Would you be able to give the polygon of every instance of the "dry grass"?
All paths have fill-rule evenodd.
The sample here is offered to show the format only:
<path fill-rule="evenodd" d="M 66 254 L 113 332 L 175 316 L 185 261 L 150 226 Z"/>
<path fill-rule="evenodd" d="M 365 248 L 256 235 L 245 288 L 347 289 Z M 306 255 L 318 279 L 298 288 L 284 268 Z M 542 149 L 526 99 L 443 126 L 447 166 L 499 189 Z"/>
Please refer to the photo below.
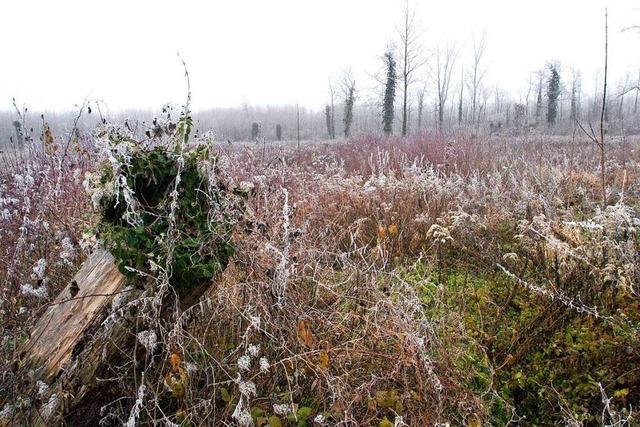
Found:
<path fill-rule="evenodd" d="M 191 425 L 245 423 L 259 424 L 276 415 L 284 422 L 289 411 L 310 425 L 384 425 L 385 418 L 396 425 L 504 423 L 520 418 L 518 398 L 500 388 L 507 383 L 503 375 L 550 342 L 551 331 L 560 331 L 576 319 L 588 318 L 616 337 L 613 351 L 627 351 L 627 362 L 618 364 L 616 355 L 594 363 L 609 367 L 617 364 L 627 380 L 603 385 L 607 394 L 640 382 L 629 366 L 640 359 L 637 343 L 638 301 L 638 202 L 640 198 L 640 159 L 638 141 L 611 141 L 608 153 L 609 211 L 599 208 L 597 160 L 592 146 L 565 138 L 477 139 L 460 134 L 445 138 L 422 134 L 408 139 L 364 137 L 342 142 L 304 144 L 300 151 L 292 144 L 215 146 L 230 186 L 245 181 L 252 183 L 249 220 L 235 228 L 236 257 L 199 304 L 158 326 L 139 313 L 138 330 L 154 330 L 159 345 L 133 357 L 126 349 L 111 373 L 115 381 L 103 394 L 101 413 L 78 412 L 68 417 L 74 423 L 123 423 L 130 419 L 136 401 L 141 406 L 138 422 Z M 45 157 L 35 148 L 29 156 L 4 160 L 0 208 L 9 210 L 0 230 L 0 268 L 3 348 L 0 402 L 18 411 L 16 401 L 25 394 L 11 374 L 14 350 L 45 303 L 61 289 L 83 259 L 80 243 L 83 231 L 95 220 L 81 184 L 85 171 L 93 169 L 98 159 L 90 140 L 80 141 L 72 155 L 62 156 L 64 141 L 54 143 Z M 626 406 L 640 399 L 637 387 L 603 409 L 600 391 L 583 399 L 590 415 L 614 424 Z M 566 405 L 562 394 L 552 402 L 554 420 L 580 420 L 584 413 Z M 528 313 L 505 339 L 506 315 L 516 309 Z M 24 290 L 24 283 L 48 289 L 42 299 Z M 481 295 L 480 281 L 489 279 L 496 294 Z M 72 257 L 61 256 L 65 237 L 73 244 Z M 32 270 L 41 258 L 47 263 L 42 275 Z M 480 317 L 483 326 L 484 336 L 470 326 Z M 167 377 L 185 371 L 175 382 Z"/>

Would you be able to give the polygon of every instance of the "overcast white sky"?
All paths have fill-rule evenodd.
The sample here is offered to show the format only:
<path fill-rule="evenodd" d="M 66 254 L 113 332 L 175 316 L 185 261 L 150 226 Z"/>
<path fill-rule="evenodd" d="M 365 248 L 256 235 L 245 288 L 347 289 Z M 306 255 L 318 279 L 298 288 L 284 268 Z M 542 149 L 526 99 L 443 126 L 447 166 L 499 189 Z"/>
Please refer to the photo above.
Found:
<path fill-rule="evenodd" d="M 396 25 L 400 19 L 402 0 L 210 0 L 206 1 L 122 0 L 0 0 L 0 109 L 10 109 L 12 97 L 34 109 L 69 110 L 87 96 L 104 100 L 112 110 L 131 108 L 159 109 L 166 102 L 182 103 L 185 84 L 176 52 L 180 51 L 189 68 L 192 82 L 194 109 L 239 105 L 243 102 L 263 105 L 299 102 L 316 110 L 326 102 L 328 76 L 335 76 L 348 67 L 352 69 L 360 86 L 371 87 L 368 77 L 379 65 L 378 58 L 389 40 L 396 38 Z M 640 0 L 455 0 L 437 1 L 415 0 L 419 18 L 426 29 L 422 38 L 426 49 L 450 40 L 464 45 L 457 64 L 469 63 L 470 34 L 486 28 L 488 40 L 488 84 L 498 84 L 516 97 L 527 84 L 529 74 L 554 58 L 560 61 L 567 77 L 573 64 L 583 72 L 585 90 L 592 91 L 592 79 L 602 62 L 604 7 L 610 8 L 610 66 L 614 78 L 622 78 L 629 71 L 635 79 L 640 68 L 640 34 L 634 31 L 620 32 L 623 27 L 640 23 Z"/>

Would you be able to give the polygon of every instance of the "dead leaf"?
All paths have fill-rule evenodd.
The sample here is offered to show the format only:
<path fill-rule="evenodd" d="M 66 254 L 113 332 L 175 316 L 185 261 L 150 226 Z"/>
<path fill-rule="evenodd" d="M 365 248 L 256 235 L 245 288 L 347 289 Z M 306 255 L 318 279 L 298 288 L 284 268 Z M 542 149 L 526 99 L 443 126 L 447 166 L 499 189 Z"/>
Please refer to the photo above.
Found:
<path fill-rule="evenodd" d="M 312 347 L 314 342 L 314 338 L 310 328 L 305 320 L 300 320 L 298 323 L 298 336 L 300 340 L 310 348 Z"/>
<path fill-rule="evenodd" d="M 172 353 L 170 357 L 170 361 L 172 366 L 173 371 L 178 372 L 180 368 L 181 360 L 180 356 L 178 354 L 174 353 Z"/>
<path fill-rule="evenodd" d="M 328 369 L 329 365 L 329 361 L 330 361 L 328 352 L 324 350 L 322 350 L 319 355 L 320 361 L 319 366 L 320 364 L 321 369 L 325 369 L 324 370 Z"/>

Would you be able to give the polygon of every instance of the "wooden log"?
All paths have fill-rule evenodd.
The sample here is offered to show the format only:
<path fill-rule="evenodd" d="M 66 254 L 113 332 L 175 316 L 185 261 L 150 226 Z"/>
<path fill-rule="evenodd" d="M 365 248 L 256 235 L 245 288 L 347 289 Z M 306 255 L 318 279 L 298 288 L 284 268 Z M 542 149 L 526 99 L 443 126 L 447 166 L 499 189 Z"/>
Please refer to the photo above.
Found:
<path fill-rule="evenodd" d="M 31 332 L 29 338 L 19 353 L 20 359 L 17 378 L 22 378 L 26 389 L 18 391 L 32 402 L 30 409 L 16 414 L 11 420 L 0 420 L 0 426 L 16 425 L 41 426 L 64 425 L 64 414 L 92 385 L 88 381 L 101 364 L 101 359 L 97 346 L 92 347 L 92 343 L 97 336 L 96 331 L 105 330 L 101 325 L 111 306 L 113 298 L 124 290 L 125 278 L 117 269 L 114 258 L 107 250 L 97 250 L 85 261 L 70 283 L 50 304 Z M 38 389 L 38 383 L 49 386 L 44 393 Z M 113 338 L 115 331 L 110 331 L 108 335 Z"/>
<path fill-rule="evenodd" d="M 98 250 L 87 259 L 75 276 L 73 280 L 58 296 L 51 304 L 33 329 L 22 353 L 25 366 L 35 369 L 40 380 L 47 383 L 57 377 L 64 368 L 69 366 L 74 350 L 83 339 L 87 331 L 110 304 L 114 295 L 122 291 L 126 278 L 120 273 L 115 265 L 113 256 L 107 250 Z"/>
<path fill-rule="evenodd" d="M 33 401 L 32 409 L 12 420 L 13 425 L 47 426 L 64 425 L 94 425 L 99 416 L 100 401 L 105 401 L 96 378 L 108 376 L 110 365 L 122 352 L 133 347 L 132 343 L 135 339 L 135 318 L 131 319 L 125 315 L 117 317 L 108 329 L 103 326 L 103 322 L 112 312 L 112 301 L 116 295 L 122 295 L 127 300 L 133 300 L 142 292 L 138 289 L 125 287 L 125 278 L 117 269 L 114 258 L 107 250 L 98 250 L 88 258 L 70 283 L 51 304 L 33 329 L 28 340 L 20 353 L 21 359 L 19 376 L 26 378 L 25 382 L 29 385 L 23 394 Z M 211 284 L 207 283 L 178 293 L 179 302 L 184 308 L 195 304 Z M 39 380 L 48 386 L 46 393 L 38 393 L 36 384 Z M 0 419 L 0 427 L 8 425 Z"/>

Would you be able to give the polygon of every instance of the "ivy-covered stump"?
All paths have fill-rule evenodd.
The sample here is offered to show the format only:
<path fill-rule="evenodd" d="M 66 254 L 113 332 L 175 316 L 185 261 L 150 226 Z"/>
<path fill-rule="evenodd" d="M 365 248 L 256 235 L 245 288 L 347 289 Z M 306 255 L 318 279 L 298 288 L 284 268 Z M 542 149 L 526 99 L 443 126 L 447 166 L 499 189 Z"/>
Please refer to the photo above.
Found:
<path fill-rule="evenodd" d="M 194 296 L 206 289 L 212 278 L 224 269 L 233 255 L 232 228 L 242 214 L 246 193 L 238 189 L 231 189 L 220 178 L 216 158 L 211 156 L 207 148 L 201 146 L 185 152 L 170 150 L 163 146 L 138 148 L 128 158 L 116 159 L 117 163 L 105 165 L 97 176 L 92 177 L 92 197 L 101 214 L 101 220 L 96 228 L 96 234 L 115 257 L 119 270 L 129 278 L 149 277 L 164 279 L 178 294 L 181 300 L 187 298 L 192 303 Z M 115 146 L 120 146 L 131 141 L 116 141 Z"/>
<path fill-rule="evenodd" d="M 81 425 L 100 417 L 100 408 L 112 398 L 105 383 L 98 386 L 98 378 L 107 378 L 115 365 L 124 364 L 123 355 L 145 358 L 144 351 L 163 350 L 161 342 L 149 349 L 135 344 L 143 324 L 167 324 L 176 305 L 184 309 L 196 303 L 215 277 L 225 269 L 234 253 L 232 231 L 243 214 L 247 194 L 224 181 L 216 159 L 206 145 L 190 145 L 191 117 L 183 116 L 177 124 L 165 126 L 162 131 L 140 142 L 120 128 L 108 127 L 99 137 L 105 161 L 97 171 L 86 177 L 85 185 L 97 214 L 93 231 L 100 248 L 89 257 L 72 282 L 55 300 L 36 326 L 31 337 L 23 348 L 24 361 L 16 368 L 25 378 L 24 397 L 33 403 L 19 424 L 32 425 Z"/>

